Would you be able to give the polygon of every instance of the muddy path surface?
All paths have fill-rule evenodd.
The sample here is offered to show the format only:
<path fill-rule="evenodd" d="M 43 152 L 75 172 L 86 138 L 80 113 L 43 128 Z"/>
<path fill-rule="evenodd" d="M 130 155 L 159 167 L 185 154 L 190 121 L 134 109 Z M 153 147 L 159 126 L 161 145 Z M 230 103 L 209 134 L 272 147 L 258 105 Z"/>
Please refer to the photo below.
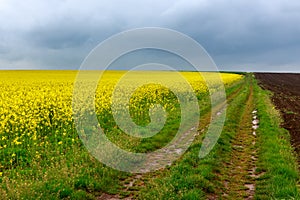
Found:
<path fill-rule="evenodd" d="M 282 126 L 290 132 L 291 138 L 291 143 L 300 157 L 300 98 L 300 74 L 295 74 L 263 73 L 256 73 L 255 76 L 258 80 L 261 87 L 265 89 L 269 90 L 273 93 L 272 100 L 278 110 L 280 110 L 282 116 L 284 120 Z"/>
<path fill-rule="evenodd" d="M 256 162 L 258 160 L 256 140 L 256 130 L 259 126 L 259 120 L 257 116 L 257 110 L 255 109 L 252 83 L 250 83 L 248 88 L 249 92 L 246 99 L 243 101 L 245 105 L 243 108 L 237 107 L 235 109 L 240 112 L 238 126 L 235 130 L 236 134 L 232 135 L 232 139 L 230 141 L 231 150 L 227 156 L 224 155 L 226 158 L 222 161 L 221 165 L 217 171 L 216 170 L 217 180 L 222 184 L 215 193 L 208 196 L 208 200 L 223 199 L 229 199 L 227 200 L 236 199 L 244 199 L 249 200 L 254 199 L 255 192 L 256 186 L 256 179 L 260 177 L 260 174 L 257 174 L 256 169 L 257 169 Z"/>
<path fill-rule="evenodd" d="M 256 168 L 257 152 L 255 147 L 256 139 L 256 134 L 255 132 L 258 120 L 256 116 L 256 111 L 253 104 L 253 90 L 251 86 L 250 93 L 248 97 L 238 132 L 232 143 L 233 147 L 231 158 L 230 162 L 225 164 L 226 171 L 225 174 L 226 179 L 224 180 L 225 190 L 222 196 L 225 199 L 245 199 L 250 200 L 254 198 L 255 190 L 255 180 L 258 176 L 256 174 Z"/>

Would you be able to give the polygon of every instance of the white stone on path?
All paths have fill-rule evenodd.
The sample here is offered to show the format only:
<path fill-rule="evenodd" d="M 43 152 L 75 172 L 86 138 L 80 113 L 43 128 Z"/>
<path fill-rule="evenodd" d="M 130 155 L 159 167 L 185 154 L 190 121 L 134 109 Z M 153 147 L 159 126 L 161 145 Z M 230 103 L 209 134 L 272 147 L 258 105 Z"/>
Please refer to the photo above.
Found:
<path fill-rule="evenodd" d="M 255 125 L 259 124 L 259 120 L 257 119 L 256 119 L 252 121 L 253 125 Z"/>
<path fill-rule="evenodd" d="M 252 126 L 253 129 L 255 130 L 260 126 L 257 125 Z"/>

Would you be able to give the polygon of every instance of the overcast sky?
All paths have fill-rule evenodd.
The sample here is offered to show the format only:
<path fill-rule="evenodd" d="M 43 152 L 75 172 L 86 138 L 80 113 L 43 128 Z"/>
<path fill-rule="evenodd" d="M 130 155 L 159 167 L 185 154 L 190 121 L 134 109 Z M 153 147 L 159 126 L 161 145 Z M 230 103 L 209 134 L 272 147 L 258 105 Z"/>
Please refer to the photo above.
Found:
<path fill-rule="evenodd" d="M 83 60 L 87 55 L 98 43 L 115 34 L 132 28 L 149 27 L 162 27 L 174 29 L 188 35 L 200 43 L 208 52 L 221 70 L 258 71 L 291 71 L 300 72 L 300 0 L 254 0 L 250 1 L 236 0 L 131 0 L 88 0 L 84 1 L 70 0 L 53 0 L 49 1 L 35 0 L 0 0 L 0 69 L 78 69 Z"/>

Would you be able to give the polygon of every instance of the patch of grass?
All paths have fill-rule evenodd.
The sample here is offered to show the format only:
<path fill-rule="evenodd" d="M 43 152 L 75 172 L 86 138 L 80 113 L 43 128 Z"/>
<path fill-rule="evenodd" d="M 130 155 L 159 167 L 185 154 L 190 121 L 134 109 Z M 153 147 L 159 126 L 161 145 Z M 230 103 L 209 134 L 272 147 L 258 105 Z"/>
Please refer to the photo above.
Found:
<path fill-rule="evenodd" d="M 298 114 L 292 111 L 287 111 L 284 113 L 292 115 Z"/>
<path fill-rule="evenodd" d="M 284 129 L 280 127 L 281 118 L 278 112 L 270 101 L 270 92 L 262 90 L 255 82 L 254 87 L 254 93 L 260 121 L 260 126 L 257 133 L 259 146 L 258 168 L 257 173 L 263 172 L 263 174 L 257 181 L 256 192 L 255 199 L 300 199 L 299 191 L 297 187 L 297 183 L 299 180 L 299 176 L 297 168 L 297 162 L 290 142 L 289 133 Z"/>
<path fill-rule="evenodd" d="M 22 169 L 19 165 L 7 172 L 4 172 L 2 179 L 2 183 L 0 188 L 1 200 L 10 199 L 81 199 L 93 199 L 103 193 L 114 194 L 122 187 L 120 180 L 127 176 L 127 173 L 117 171 L 107 167 L 97 161 L 86 152 L 81 149 L 73 149 L 73 154 L 67 159 L 65 154 L 59 156 L 46 166 L 40 166 L 40 163 L 31 163 L 31 168 Z"/>

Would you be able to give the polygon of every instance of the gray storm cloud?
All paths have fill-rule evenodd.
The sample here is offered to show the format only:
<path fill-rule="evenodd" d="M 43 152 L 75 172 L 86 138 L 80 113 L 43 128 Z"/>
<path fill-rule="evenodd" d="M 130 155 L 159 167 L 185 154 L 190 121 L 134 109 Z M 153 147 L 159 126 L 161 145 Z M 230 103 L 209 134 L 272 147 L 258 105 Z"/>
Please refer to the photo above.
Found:
<path fill-rule="evenodd" d="M 299 71 L 300 57 L 300 28 L 298 24 L 300 20 L 300 2 L 296 0 L 285 1 L 281 0 L 253 1 L 198 0 L 160 1 L 138 1 L 132 0 L 128 1 L 106 0 L 98 1 L 94 0 L 82 1 L 59 0 L 49 1 L 28 0 L 30 1 L 0 0 L 0 69 L 77 69 L 87 54 L 100 42 L 114 34 L 133 28 L 155 26 L 170 28 L 186 34 L 196 40 L 207 50 L 221 70 L 256 71 Z"/>

